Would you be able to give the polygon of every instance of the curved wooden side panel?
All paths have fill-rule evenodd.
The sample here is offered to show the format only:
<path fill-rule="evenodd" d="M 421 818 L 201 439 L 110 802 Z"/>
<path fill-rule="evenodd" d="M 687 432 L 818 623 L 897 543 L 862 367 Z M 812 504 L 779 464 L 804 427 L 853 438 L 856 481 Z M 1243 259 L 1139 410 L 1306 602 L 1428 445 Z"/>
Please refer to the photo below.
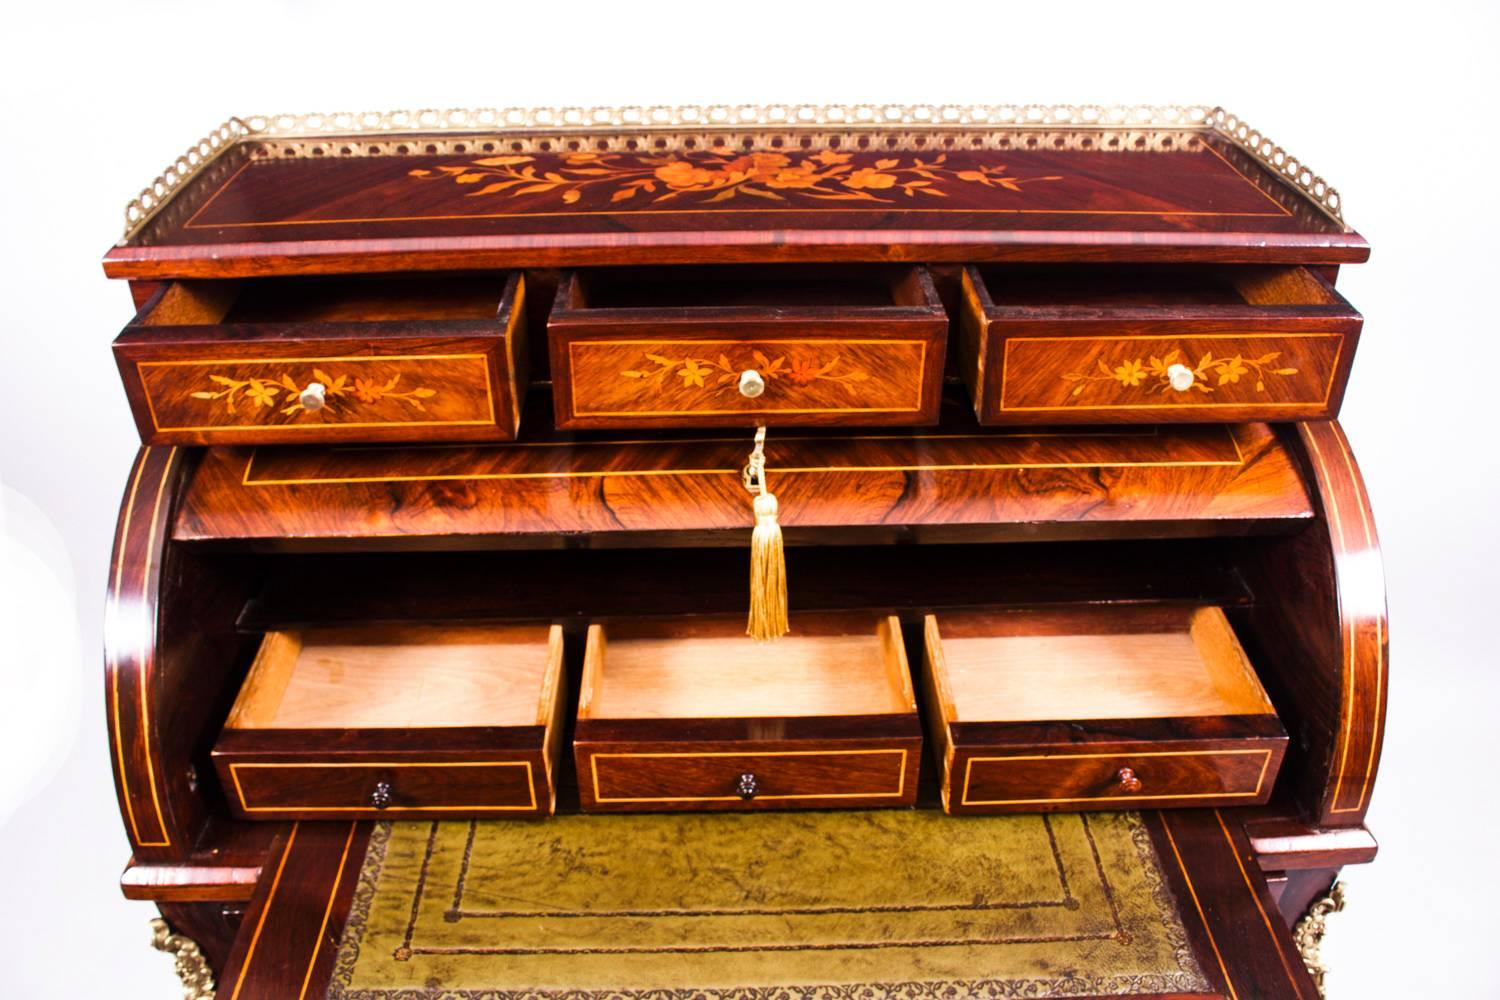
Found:
<path fill-rule="evenodd" d="M 199 782 L 199 763 L 222 713 L 226 675 L 237 667 L 237 637 L 232 626 L 248 582 L 219 563 L 186 554 L 170 540 L 173 518 L 199 452 L 173 447 L 142 447 L 129 477 L 118 523 L 108 582 L 105 631 L 105 700 L 112 764 L 122 816 L 137 861 L 173 861 L 188 857 L 210 811 Z"/>
<path fill-rule="evenodd" d="M 120 513 L 110 566 L 105 625 L 105 697 L 111 756 L 122 815 L 134 851 L 149 855 L 186 849 L 189 831 L 168 792 L 168 775 L 162 773 L 161 746 L 155 734 L 161 720 L 152 718 L 151 680 L 155 664 L 158 602 L 172 503 L 183 481 L 184 453 L 180 448 L 141 448 L 131 473 Z"/>
<path fill-rule="evenodd" d="M 1336 421 L 1293 424 L 1286 431 L 1291 449 L 1299 455 L 1318 515 L 1317 521 L 1297 536 L 1251 544 L 1242 565 L 1257 599 L 1243 617 L 1278 706 L 1294 735 L 1283 777 L 1293 784 L 1301 810 L 1313 824 L 1325 826 L 1359 825 L 1366 813 L 1377 771 L 1384 728 L 1388 670 L 1388 631 L 1384 576 L 1369 498 L 1346 436 Z"/>
<path fill-rule="evenodd" d="M 1337 422 L 1299 424 L 1299 434 L 1311 461 L 1314 481 L 1332 545 L 1339 616 L 1337 646 L 1342 679 L 1338 727 L 1334 742 L 1331 775 L 1319 808 L 1325 822 L 1362 822 L 1378 767 L 1384 727 L 1388 668 L 1388 617 L 1384 576 L 1369 498 L 1345 434 Z"/>

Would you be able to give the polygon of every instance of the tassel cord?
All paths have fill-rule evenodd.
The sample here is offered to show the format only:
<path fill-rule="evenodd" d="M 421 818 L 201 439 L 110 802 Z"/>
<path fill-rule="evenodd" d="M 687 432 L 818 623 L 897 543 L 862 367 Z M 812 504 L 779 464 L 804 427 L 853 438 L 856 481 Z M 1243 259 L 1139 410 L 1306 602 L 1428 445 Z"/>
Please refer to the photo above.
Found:
<path fill-rule="evenodd" d="M 755 522 L 751 543 L 750 607 L 747 634 L 757 641 L 771 641 L 789 632 L 783 537 L 778 517 L 779 505 L 776 496 L 769 492 L 766 479 L 764 448 L 766 427 L 757 427 L 754 447 L 744 472 L 746 490 L 756 493 L 753 503 Z"/>

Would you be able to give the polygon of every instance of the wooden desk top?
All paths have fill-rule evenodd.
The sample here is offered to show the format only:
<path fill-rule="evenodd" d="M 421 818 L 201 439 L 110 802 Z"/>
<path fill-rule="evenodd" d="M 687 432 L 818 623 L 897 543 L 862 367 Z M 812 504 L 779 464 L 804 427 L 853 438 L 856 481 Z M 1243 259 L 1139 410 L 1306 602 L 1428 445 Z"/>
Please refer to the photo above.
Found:
<path fill-rule="evenodd" d="M 1327 264 L 1364 260 L 1368 245 L 1343 223 L 1336 190 L 1223 109 L 935 108 L 769 110 L 766 120 L 714 119 L 714 109 L 671 109 L 671 114 L 549 110 L 300 119 L 284 116 L 231 120 L 130 208 L 128 237 L 104 259 L 107 274 L 128 278 L 209 277 L 413 269 L 654 263 L 863 260 L 1201 260 Z"/>

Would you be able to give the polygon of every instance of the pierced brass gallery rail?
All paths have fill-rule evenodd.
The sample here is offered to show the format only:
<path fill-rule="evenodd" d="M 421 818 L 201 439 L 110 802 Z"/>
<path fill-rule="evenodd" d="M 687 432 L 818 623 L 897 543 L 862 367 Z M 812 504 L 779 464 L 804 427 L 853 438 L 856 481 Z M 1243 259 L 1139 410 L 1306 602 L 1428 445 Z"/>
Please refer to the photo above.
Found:
<path fill-rule="evenodd" d="M 1339 192 L 1290 153 L 1225 109 L 1206 106 L 887 104 L 818 105 L 810 104 L 716 105 L 460 109 L 354 113 L 254 115 L 230 118 L 188 149 L 126 206 L 123 244 L 138 233 L 189 181 L 241 142 L 274 142 L 278 156 L 349 156 L 448 153 L 452 135 L 494 135 L 531 148 L 528 137 L 542 135 L 552 144 L 565 143 L 568 136 L 650 136 L 670 149 L 679 144 L 701 147 L 706 137 L 773 145 L 804 136 L 879 135 L 895 149 L 920 148 L 925 136 L 961 134 L 986 146 L 1018 134 L 1048 129 L 1066 129 L 1084 133 L 1131 131 L 1141 142 L 1119 143 L 1120 150 L 1155 149 L 1157 136 L 1182 132 L 1214 133 L 1227 139 L 1292 186 L 1335 221 L 1343 222 Z M 432 141 L 408 141 L 419 136 L 430 136 Z"/>

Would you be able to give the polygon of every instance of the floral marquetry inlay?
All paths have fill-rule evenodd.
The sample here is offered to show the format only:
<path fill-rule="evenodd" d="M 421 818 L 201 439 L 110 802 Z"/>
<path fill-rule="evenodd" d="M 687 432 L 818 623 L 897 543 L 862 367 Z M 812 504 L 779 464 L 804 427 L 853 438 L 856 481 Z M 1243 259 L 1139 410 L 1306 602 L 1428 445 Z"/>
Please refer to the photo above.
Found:
<path fill-rule="evenodd" d="M 869 381 L 870 375 L 866 371 L 855 368 L 840 369 L 841 359 L 836 353 L 827 359 L 797 358 L 789 363 L 785 354 L 772 359 L 762 351 L 752 351 L 754 361 L 735 366 L 724 353 L 715 360 L 691 357 L 675 358 L 649 352 L 644 356 L 647 364 L 620 372 L 623 377 L 659 385 L 674 373 L 684 387 L 695 387 L 711 393 L 735 389 L 742 371 L 753 368 L 768 383 L 783 380 L 799 386 L 807 386 L 819 381 L 842 385 L 851 395 L 855 394 L 855 384 Z"/>
<path fill-rule="evenodd" d="M 1021 194 L 1026 185 L 1062 180 L 1060 175 L 1016 177 L 1001 163 L 980 164 L 960 169 L 949 166 L 947 154 L 886 156 L 881 154 L 842 152 L 826 148 L 814 153 L 749 152 L 734 156 L 727 152 L 673 155 L 612 154 L 581 151 L 565 155 L 559 163 L 543 165 L 533 155 L 517 154 L 479 158 L 464 164 L 412 169 L 408 175 L 417 181 L 472 186 L 467 197 L 505 199 L 546 195 L 562 205 L 597 203 L 599 207 L 644 207 L 681 199 L 706 206 L 740 200 L 809 205 L 834 202 L 893 203 L 947 198 L 955 186 L 976 185 Z"/>
<path fill-rule="evenodd" d="M 1255 392 L 1266 392 L 1266 378 L 1296 375 L 1299 369 L 1292 367 L 1275 367 L 1281 352 L 1275 351 L 1253 358 L 1237 354 L 1230 357 L 1216 357 L 1210 352 L 1204 352 L 1195 368 L 1187 364 L 1180 349 L 1175 349 L 1160 357 L 1124 359 L 1113 364 L 1101 358 L 1096 361 L 1097 371 L 1069 371 L 1061 376 L 1065 382 L 1076 383 L 1070 393 L 1071 398 L 1082 396 L 1090 383 L 1117 383 L 1128 388 L 1140 388 L 1144 392 L 1169 393 L 1173 391 L 1193 391 L 1212 395 L 1220 387 L 1254 380 Z M 1174 385 L 1171 370 L 1178 366 L 1192 374 L 1192 381 L 1185 388 Z"/>
<path fill-rule="evenodd" d="M 222 400 L 229 414 L 237 412 L 240 405 L 248 402 L 252 413 L 260 408 L 280 407 L 280 413 L 289 415 L 307 411 L 301 399 L 303 389 L 286 372 L 275 378 L 250 377 L 238 379 L 222 374 L 210 374 L 207 379 L 219 388 L 198 390 L 190 393 L 191 398 L 205 401 Z M 335 399 L 344 405 L 373 404 L 386 400 L 398 401 L 418 411 L 425 411 L 424 401 L 437 396 L 437 390 L 423 387 L 402 390 L 398 388 L 401 376 L 398 372 L 385 381 L 356 377 L 351 380 L 347 374 L 332 376 L 315 367 L 312 377 L 323 386 L 326 405 L 332 406 Z"/>

